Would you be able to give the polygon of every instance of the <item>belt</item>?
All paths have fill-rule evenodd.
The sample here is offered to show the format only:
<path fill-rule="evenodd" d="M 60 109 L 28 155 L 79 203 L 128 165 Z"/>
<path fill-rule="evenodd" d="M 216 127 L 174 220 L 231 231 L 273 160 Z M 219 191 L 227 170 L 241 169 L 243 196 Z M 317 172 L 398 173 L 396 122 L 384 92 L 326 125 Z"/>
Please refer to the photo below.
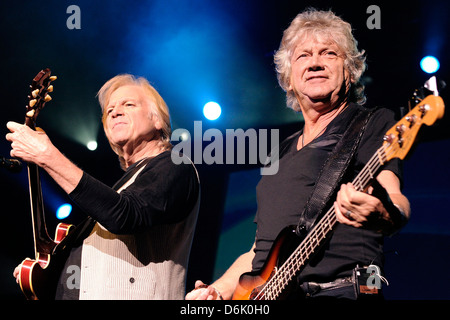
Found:
<path fill-rule="evenodd" d="M 348 276 L 350 277 L 339 278 L 333 281 L 324 283 L 312 282 L 305 282 L 300 285 L 300 287 L 307 297 L 312 296 L 322 291 L 338 289 L 339 288 L 348 287 L 352 286 L 352 291 L 355 283 L 355 278 L 352 276 Z"/>

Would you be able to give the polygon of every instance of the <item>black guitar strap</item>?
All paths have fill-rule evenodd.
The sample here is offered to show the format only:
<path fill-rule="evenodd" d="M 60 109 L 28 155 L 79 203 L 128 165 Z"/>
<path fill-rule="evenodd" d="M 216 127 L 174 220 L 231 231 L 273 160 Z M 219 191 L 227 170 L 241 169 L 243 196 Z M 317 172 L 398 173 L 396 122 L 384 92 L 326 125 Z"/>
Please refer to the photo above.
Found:
<path fill-rule="evenodd" d="M 311 230 L 313 226 L 324 214 L 324 210 L 329 203 L 331 198 L 335 193 L 356 151 L 369 119 L 375 110 L 373 109 L 358 109 L 353 118 L 349 126 L 344 133 L 341 140 L 337 144 L 334 149 L 325 162 L 321 170 L 313 192 L 308 200 L 302 213 L 298 224 L 296 230 L 297 235 L 304 236 Z"/>

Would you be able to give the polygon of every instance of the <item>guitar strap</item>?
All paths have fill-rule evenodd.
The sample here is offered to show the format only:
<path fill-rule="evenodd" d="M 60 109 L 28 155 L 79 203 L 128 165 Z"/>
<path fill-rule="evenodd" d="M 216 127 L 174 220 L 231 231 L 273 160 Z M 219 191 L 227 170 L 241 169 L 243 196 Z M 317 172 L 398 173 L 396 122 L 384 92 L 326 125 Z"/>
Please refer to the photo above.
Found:
<path fill-rule="evenodd" d="M 375 109 L 364 109 L 357 110 L 349 126 L 344 133 L 342 137 L 326 160 L 321 170 L 313 192 L 308 200 L 302 213 L 298 224 L 296 230 L 297 235 L 304 236 L 311 230 L 314 225 L 324 215 L 324 210 L 329 203 L 331 198 L 335 193 L 356 151 L 365 129 L 368 122 Z"/>

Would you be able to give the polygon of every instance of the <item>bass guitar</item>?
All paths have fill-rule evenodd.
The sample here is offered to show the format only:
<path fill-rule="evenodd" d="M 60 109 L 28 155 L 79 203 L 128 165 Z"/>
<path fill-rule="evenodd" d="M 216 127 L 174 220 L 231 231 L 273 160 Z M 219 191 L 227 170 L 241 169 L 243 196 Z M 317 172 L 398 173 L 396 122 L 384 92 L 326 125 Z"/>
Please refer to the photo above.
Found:
<path fill-rule="evenodd" d="M 239 283 L 233 295 L 232 300 L 278 300 L 284 298 L 289 292 L 294 279 L 301 271 L 312 256 L 325 241 L 337 223 L 334 206 L 327 211 L 306 236 L 302 241 L 295 233 L 296 226 L 289 226 L 282 230 L 276 239 L 271 249 L 263 267 L 260 271 L 245 273 L 240 277 Z M 366 191 L 382 166 L 387 162 L 394 158 L 404 159 L 411 148 L 422 124 L 430 126 L 438 119 L 443 118 L 445 106 L 442 99 L 435 90 L 435 94 L 431 94 L 421 101 L 407 114 L 385 134 L 383 144 L 375 153 L 365 166 L 352 182 L 357 191 Z"/>
<path fill-rule="evenodd" d="M 44 299 L 54 299 L 56 288 L 56 283 L 59 276 L 57 262 L 53 260 L 59 260 L 53 254 L 56 248 L 69 232 L 73 225 L 61 223 L 57 226 L 54 239 L 50 237 L 47 231 L 45 220 L 44 207 L 40 178 L 39 169 L 37 165 L 33 163 L 27 163 L 29 184 L 29 188 L 35 255 L 34 259 L 26 258 L 21 264 L 18 278 L 21 290 L 25 294 L 26 298 L 31 300 Z M 56 80 L 56 76 L 51 76 L 51 70 L 48 68 L 39 72 L 34 78 L 30 87 L 30 93 L 28 97 L 29 102 L 26 108 L 25 124 L 32 129 L 36 131 L 36 119 L 40 111 L 47 102 L 51 100 L 49 93 L 53 91 L 52 81 Z"/>

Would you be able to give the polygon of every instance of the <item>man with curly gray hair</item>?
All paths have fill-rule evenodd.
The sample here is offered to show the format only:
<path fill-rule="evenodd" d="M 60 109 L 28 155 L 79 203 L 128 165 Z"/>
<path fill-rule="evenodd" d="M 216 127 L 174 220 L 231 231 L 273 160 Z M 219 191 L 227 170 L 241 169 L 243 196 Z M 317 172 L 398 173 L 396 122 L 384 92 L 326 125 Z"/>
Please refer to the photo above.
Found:
<path fill-rule="evenodd" d="M 312 37 L 317 40 L 321 37 L 326 37 L 338 46 L 343 56 L 345 67 L 349 73 L 351 82 L 350 93 L 350 102 L 354 102 L 362 104 L 365 102 L 364 87 L 360 80 L 366 68 L 364 50 L 359 51 L 357 47 L 357 40 L 353 37 L 351 25 L 340 18 L 330 11 L 322 11 L 310 10 L 298 15 L 284 32 L 280 47 L 274 57 L 279 84 L 287 93 L 287 106 L 296 111 L 300 111 L 300 107 L 297 99 L 293 91 L 289 90 L 292 64 L 292 57 L 296 46 L 300 39 Z"/>
<path fill-rule="evenodd" d="M 269 176 L 263 176 L 257 186 L 256 238 L 251 249 L 239 257 L 223 276 L 208 286 L 197 280 L 196 288 L 187 295 L 186 299 L 207 299 L 228 298 L 241 299 L 261 297 L 265 299 L 284 296 L 291 298 L 342 298 L 354 300 L 360 298 L 361 294 L 382 297 L 380 286 L 370 291 L 358 276 L 373 271 L 378 280 L 382 279 L 383 249 L 383 236 L 399 230 L 406 222 L 410 214 L 409 200 L 401 193 L 401 174 L 400 161 L 395 159 L 384 165 L 368 190 L 362 191 L 347 181 L 353 181 L 382 143 L 384 134 L 395 122 L 392 111 L 385 109 L 367 109 L 361 105 L 365 102 L 364 89 L 359 80 L 366 67 L 364 53 L 358 50 L 350 25 L 332 12 L 309 9 L 297 15 L 284 33 L 279 50 L 275 54 L 276 69 L 280 85 L 287 92 L 287 106 L 303 114 L 304 126 L 279 145 L 279 173 Z M 280 247 L 278 235 L 289 237 L 283 231 L 289 226 L 295 225 L 297 235 L 306 236 L 325 209 L 334 208 L 333 220 L 341 223 L 332 224 L 333 231 L 325 235 L 326 241 L 319 247 L 319 236 L 309 238 L 304 247 L 309 249 L 308 256 L 301 267 L 283 269 L 281 277 L 272 277 L 293 249 L 286 249 L 286 243 Z M 293 279 L 289 290 L 282 286 L 282 280 Z M 342 157 L 347 156 L 348 166 L 342 164 Z M 268 295 L 261 292 L 268 292 L 267 287 L 275 288 Z M 253 273 L 240 276 L 249 271 Z"/>

